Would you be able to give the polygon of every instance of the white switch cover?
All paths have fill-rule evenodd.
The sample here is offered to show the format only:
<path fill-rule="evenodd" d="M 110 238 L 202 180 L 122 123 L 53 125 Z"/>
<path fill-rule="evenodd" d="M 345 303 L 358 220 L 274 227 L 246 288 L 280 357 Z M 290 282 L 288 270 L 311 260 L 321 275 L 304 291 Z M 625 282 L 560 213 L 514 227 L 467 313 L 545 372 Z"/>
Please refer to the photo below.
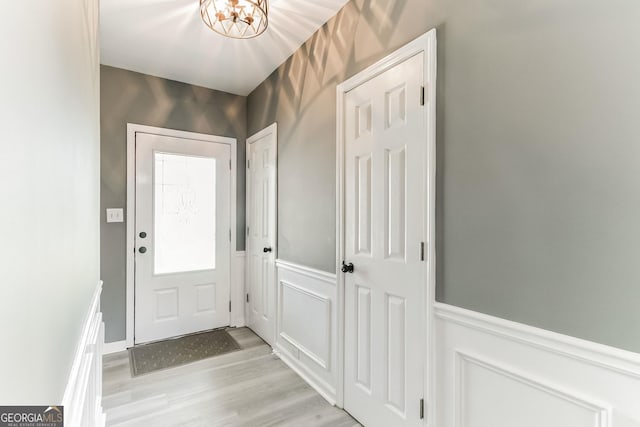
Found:
<path fill-rule="evenodd" d="M 124 222 L 123 217 L 123 209 L 121 208 L 109 208 L 107 209 L 106 210 L 106 219 L 107 223 L 120 223 Z"/>

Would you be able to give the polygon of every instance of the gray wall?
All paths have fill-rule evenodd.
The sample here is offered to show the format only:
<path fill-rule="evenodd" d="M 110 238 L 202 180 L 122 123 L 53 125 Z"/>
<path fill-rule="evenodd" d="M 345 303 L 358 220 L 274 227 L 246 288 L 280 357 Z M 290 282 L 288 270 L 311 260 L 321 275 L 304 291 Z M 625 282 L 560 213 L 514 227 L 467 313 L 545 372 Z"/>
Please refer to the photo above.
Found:
<path fill-rule="evenodd" d="M 437 299 L 451 304 L 634 351 L 640 351 L 640 268 L 640 143 L 640 3 L 632 0 L 543 0 L 522 3 L 509 0 L 353 0 L 248 97 L 249 135 L 277 120 L 279 128 L 279 256 L 283 259 L 334 272 L 335 182 L 335 85 L 433 27 L 438 28 L 437 219 Z"/>
<path fill-rule="evenodd" d="M 101 70 L 101 228 L 101 274 L 104 284 L 102 307 L 105 323 L 106 342 L 124 340 L 126 323 L 125 276 L 126 223 L 106 223 L 106 208 L 126 208 L 126 123 L 133 123 L 237 138 L 238 143 L 237 172 L 237 250 L 244 250 L 245 186 L 244 174 L 246 127 L 246 97 L 239 96 L 102 65 Z"/>
<path fill-rule="evenodd" d="M 97 42 L 98 1 L 61 0 L 52 2 L 0 2 L 0 94 L 0 128 L 2 132 L 0 143 L 0 274 L 0 404 L 5 405 L 49 405 L 61 402 L 87 314 L 99 281 L 99 50 Z"/>

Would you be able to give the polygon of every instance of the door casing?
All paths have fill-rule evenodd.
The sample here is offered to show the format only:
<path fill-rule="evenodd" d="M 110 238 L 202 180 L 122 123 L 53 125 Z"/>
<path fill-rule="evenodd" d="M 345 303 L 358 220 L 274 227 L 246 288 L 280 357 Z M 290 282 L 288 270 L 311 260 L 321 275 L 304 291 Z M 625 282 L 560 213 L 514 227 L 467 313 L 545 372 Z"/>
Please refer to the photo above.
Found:
<path fill-rule="evenodd" d="M 231 286 L 230 293 L 232 307 L 231 316 L 231 322 L 234 318 L 245 317 L 235 315 L 236 312 L 244 313 L 244 303 L 236 297 L 239 293 L 233 291 L 238 282 L 237 272 L 233 268 L 233 258 L 237 249 L 236 223 L 237 197 L 237 140 L 233 138 L 162 128 L 131 123 L 127 123 L 127 190 L 126 213 L 126 331 L 125 348 L 134 347 L 135 322 L 134 324 L 135 308 L 134 302 L 135 294 L 135 194 L 135 141 L 137 132 L 230 145 L 231 154 L 231 173 L 230 180 L 231 184 L 230 195 L 231 201 L 230 206 L 231 216 L 230 220 L 231 234 L 230 257 L 231 261 L 230 270 L 230 282 Z"/>
<path fill-rule="evenodd" d="M 424 118 L 426 125 L 426 158 L 424 162 L 426 169 L 425 177 L 428 194 L 425 209 L 424 227 L 426 231 L 425 242 L 425 261 L 424 266 L 426 270 L 425 297 L 425 311 L 426 323 L 423 335 L 426 361 L 424 368 L 424 404 L 425 408 L 424 425 L 433 427 L 435 388 L 435 344 L 433 306 L 435 299 L 435 234 L 436 128 L 436 30 L 432 29 L 406 45 L 337 86 L 336 182 L 336 271 L 338 291 L 338 385 L 336 389 L 336 402 L 339 407 L 344 407 L 345 322 L 345 282 L 343 273 L 339 270 L 345 251 L 345 138 L 344 107 L 346 93 L 382 73 L 424 51 Z"/>

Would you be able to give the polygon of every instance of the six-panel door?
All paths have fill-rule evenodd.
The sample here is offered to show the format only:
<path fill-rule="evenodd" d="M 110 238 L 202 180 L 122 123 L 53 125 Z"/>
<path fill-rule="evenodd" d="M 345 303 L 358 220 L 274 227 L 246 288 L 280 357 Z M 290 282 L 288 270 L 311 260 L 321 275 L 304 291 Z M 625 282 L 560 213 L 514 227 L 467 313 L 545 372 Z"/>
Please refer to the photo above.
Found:
<path fill-rule="evenodd" d="M 424 54 L 418 54 L 347 93 L 344 106 L 345 140 L 345 259 L 354 264 L 354 272 L 345 274 L 345 409 L 366 426 L 409 426 L 421 424 L 419 404 L 423 389 L 424 325 L 424 269 L 420 249 L 424 234 L 426 133 L 421 94 Z"/>

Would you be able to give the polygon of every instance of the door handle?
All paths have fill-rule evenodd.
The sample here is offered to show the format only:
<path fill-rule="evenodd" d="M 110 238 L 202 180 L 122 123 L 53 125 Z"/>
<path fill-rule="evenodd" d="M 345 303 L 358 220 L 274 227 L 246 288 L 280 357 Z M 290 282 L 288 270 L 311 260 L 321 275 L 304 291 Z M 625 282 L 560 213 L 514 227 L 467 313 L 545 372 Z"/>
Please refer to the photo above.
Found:
<path fill-rule="evenodd" d="M 344 264 L 346 263 L 343 260 L 341 270 L 344 273 L 353 273 L 354 271 L 354 267 L 353 263 Z"/>
<path fill-rule="evenodd" d="M 147 249 L 147 248 L 143 246 L 141 247 L 140 247 L 138 251 L 143 254 L 146 253 Z"/>
<path fill-rule="evenodd" d="M 264 247 L 263 250 L 264 253 L 272 252 L 272 248 L 270 247 Z"/>

